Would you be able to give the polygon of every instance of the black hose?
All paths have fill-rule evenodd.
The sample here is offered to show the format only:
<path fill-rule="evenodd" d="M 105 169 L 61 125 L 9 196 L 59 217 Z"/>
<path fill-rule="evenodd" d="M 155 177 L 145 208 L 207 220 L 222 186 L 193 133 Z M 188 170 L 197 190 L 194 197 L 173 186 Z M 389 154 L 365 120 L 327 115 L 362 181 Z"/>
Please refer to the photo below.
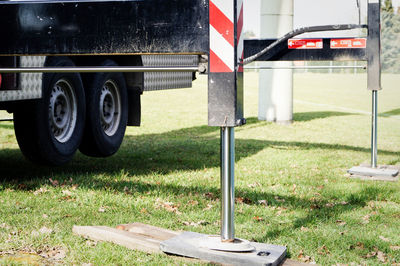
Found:
<path fill-rule="evenodd" d="M 259 52 L 243 60 L 243 65 L 249 64 L 250 63 L 254 61 L 258 58 L 267 53 L 277 46 L 281 43 L 286 41 L 289 39 L 301 34 L 305 33 L 314 32 L 331 31 L 335 31 L 348 30 L 360 28 L 368 28 L 368 26 L 366 25 L 350 24 L 344 24 L 342 25 L 328 25 L 318 26 L 302 27 L 294 30 L 286 34 Z"/>

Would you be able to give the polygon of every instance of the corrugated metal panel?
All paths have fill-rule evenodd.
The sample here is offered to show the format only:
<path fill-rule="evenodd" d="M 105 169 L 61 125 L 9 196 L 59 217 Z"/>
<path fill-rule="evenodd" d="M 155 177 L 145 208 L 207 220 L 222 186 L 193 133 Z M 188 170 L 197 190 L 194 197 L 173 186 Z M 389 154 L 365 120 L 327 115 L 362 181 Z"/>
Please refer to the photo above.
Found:
<path fill-rule="evenodd" d="M 192 79 L 193 73 L 189 72 L 151 72 L 149 73 L 144 73 L 144 90 L 147 91 L 162 90 L 180 88 L 188 88 L 192 87 Z M 198 66 L 198 55 L 142 55 L 142 61 L 144 66 Z"/>
<path fill-rule="evenodd" d="M 42 90 L 42 73 L 20 73 L 19 76 L 19 83 L 20 89 L 18 90 L 0 91 L 0 101 L 13 101 L 18 100 L 37 99 L 41 98 Z M 44 56 L 20 56 L 20 67 L 43 67 L 46 57 Z"/>
<path fill-rule="evenodd" d="M 147 91 L 161 90 L 181 88 L 188 88 L 192 87 L 192 81 L 193 73 L 189 72 L 150 72 L 148 73 L 144 73 L 144 90 Z M 42 95 L 42 73 L 20 73 L 19 78 L 20 90 L 0 91 L 0 101 L 9 101 L 33 99 L 39 99 Z M 198 66 L 198 55 L 142 55 L 143 66 Z M 46 56 L 20 56 L 20 67 L 43 67 L 45 62 Z"/>

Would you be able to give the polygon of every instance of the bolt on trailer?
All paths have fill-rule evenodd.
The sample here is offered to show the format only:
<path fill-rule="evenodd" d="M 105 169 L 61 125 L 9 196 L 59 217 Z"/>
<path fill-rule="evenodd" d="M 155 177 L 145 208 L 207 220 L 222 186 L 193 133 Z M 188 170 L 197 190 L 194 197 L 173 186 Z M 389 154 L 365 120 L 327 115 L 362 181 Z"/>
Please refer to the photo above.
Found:
<path fill-rule="evenodd" d="M 0 109 L 12 113 L 16 137 L 22 153 L 30 160 L 42 164 L 59 165 L 68 162 L 73 156 L 77 149 L 88 156 L 103 157 L 110 156 L 118 150 L 123 138 L 126 126 L 139 126 L 141 114 L 140 96 L 145 91 L 191 87 L 196 71 L 206 72 L 206 56 L 208 52 L 208 1 L 199 0 L 87 1 L 15 1 L 0 1 L 0 17 L 6 27 L 0 27 L 0 33 L 3 37 L 0 43 Z"/>

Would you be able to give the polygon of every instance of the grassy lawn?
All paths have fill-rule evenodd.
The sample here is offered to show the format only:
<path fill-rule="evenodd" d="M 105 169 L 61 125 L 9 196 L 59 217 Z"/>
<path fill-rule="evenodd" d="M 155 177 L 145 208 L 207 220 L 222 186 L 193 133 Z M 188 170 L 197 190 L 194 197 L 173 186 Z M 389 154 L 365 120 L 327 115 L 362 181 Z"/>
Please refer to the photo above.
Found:
<path fill-rule="evenodd" d="M 200 76 L 192 89 L 144 93 L 142 105 L 142 128 L 128 128 L 121 150 L 109 159 L 92 159 L 78 153 L 68 165 L 56 168 L 39 167 L 28 162 L 21 155 L 14 136 L 12 122 L 0 123 L 0 264 L 50 264 L 55 263 L 82 265 L 180 264 L 189 263 L 177 258 L 134 251 L 108 243 L 95 243 L 72 234 L 72 225 L 100 225 L 115 226 L 121 223 L 141 222 L 175 230 L 185 230 L 213 234 L 219 234 L 219 197 L 219 129 L 207 126 L 207 93 L 205 76 Z M 346 169 L 361 163 L 368 163 L 370 158 L 370 93 L 366 89 L 366 76 L 362 74 L 333 75 L 313 74 L 295 74 L 294 123 L 289 126 L 257 121 L 257 77 L 250 71 L 246 73 L 245 108 L 248 124 L 236 129 L 236 236 L 244 239 L 288 246 L 288 258 L 325 265 L 354 263 L 373 265 L 381 263 L 400 264 L 400 183 L 370 182 L 348 179 Z M 383 75 L 384 90 L 379 94 L 379 164 L 400 165 L 400 75 Z"/>

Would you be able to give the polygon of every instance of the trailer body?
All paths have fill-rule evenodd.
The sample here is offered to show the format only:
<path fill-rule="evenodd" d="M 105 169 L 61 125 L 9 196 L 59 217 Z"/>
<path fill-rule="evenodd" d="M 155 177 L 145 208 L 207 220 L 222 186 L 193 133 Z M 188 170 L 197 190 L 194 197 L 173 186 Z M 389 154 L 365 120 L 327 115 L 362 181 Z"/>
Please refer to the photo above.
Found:
<path fill-rule="evenodd" d="M 180 65 L 184 66 L 197 65 L 198 57 L 176 56 L 181 54 L 190 55 L 208 54 L 208 39 L 203 37 L 208 35 L 208 2 L 199 0 L 187 1 L 134 0 L 129 1 L 0 1 L 0 16 L 8 27 L 0 27 L 0 36 L 8 36 L 0 41 L 0 64 L 4 67 L 10 66 L 25 67 L 43 67 L 45 62 L 45 56 L 68 56 L 73 58 L 76 65 L 92 65 L 94 56 L 111 56 L 122 65 L 136 65 L 151 66 Z M 35 73 L 23 73 L 14 78 L 14 82 L 0 89 L 0 101 L 9 101 L 33 99 L 41 98 L 41 74 Z M 153 73 L 148 73 L 141 77 L 142 91 L 147 90 L 190 87 L 191 73 L 171 73 L 167 74 Z M 159 54 L 167 54 L 168 56 L 153 56 Z"/>
<path fill-rule="evenodd" d="M 0 68 L 27 68 L 72 67 L 155 67 L 198 67 L 200 63 L 205 64 L 209 49 L 208 32 L 208 0 L 167 0 L 88 1 L 16 1 L 0 1 L 0 18 L 4 27 L 0 27 L 1 40 L 0 45 Z M 61 164 L 70 160 L 75 150 L 79 148 L 87 155 L 105 157 L 115 153 L 121 142 L 126 125 L 139 126 L 141 113 L 140 95 L 145 91 L 190 87 L 196 73 L 185 71 L 173 72 L 132 72 L 112 74 L 101 84 L 92 85 L 106 73 L 1 73 L 0 96 L 0 108 L 14 113 L 14 121 L 17 139 L 23 153 L 31 160 L 46 164 Z M 49 106 L 48 115 L 39 115 L 47 106 Z M 51 81 L 55 77 L 63 82 Z M 49 150 L 41 151 L 47 145 Z M 33 134 L 25 133 L 33 130 Z"/>

